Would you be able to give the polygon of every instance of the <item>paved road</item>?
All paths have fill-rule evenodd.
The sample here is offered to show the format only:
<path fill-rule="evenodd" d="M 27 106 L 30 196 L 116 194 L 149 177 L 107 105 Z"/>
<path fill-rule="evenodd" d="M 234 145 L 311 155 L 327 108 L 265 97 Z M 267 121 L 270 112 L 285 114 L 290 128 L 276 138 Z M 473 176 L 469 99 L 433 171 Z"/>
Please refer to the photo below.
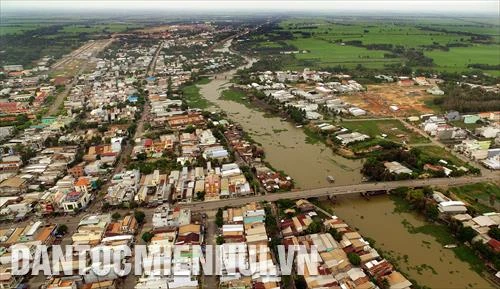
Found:
<path fill-rule="evenodd" d="M 448 178 L 439 178 L 427 179 L 409 180 L 388 182 L 368 183 L 364 183 L 356 185 L 338 186 L 332 186 L 320 188 L 304 190 L 300 190 L 287 192 L 236 198 L 205 202 L 198 202 L 180 205 L 184 208 L 189 208 L 194 211 L 213 210 L 227 206 L 240 206 L 250 202 L 272 201 L 276 201 L 280 199 L 295 199 L 315 197 L 326 196 L 336 196 L 357 194 L 365 192 L 395 189 L 401 187 L 443 186 L 456 186 L 479 182 L 499 182 L 500 178 L 500 173 L 486 176 L 474 177 Z"/>
<path fill-rule="evenodd" d="M 106 41 L 103 45 L 102 40 L 98 42 L 93 42 L 86 44 L 70 54 L 70 55 L 62 59 L 52 66 L 52 70 L 54 71 L 62 66 L 79 57 L 84 53 L 92 49 L 92 54 L 91 56 L 95 55 L 106 48 L 110 44 L 114 41 L 114 37 Z M 64 91 L 58 94 L 56 98 L 52 104 L 47 111 L 46 115 L 55 115 L 75 84 L 78 82 L 78 78 L 85 70 L 88 67 L 89 61 L 84 61 L 77 73 L 73 77 L 70 83 L 66 85 Z"/>

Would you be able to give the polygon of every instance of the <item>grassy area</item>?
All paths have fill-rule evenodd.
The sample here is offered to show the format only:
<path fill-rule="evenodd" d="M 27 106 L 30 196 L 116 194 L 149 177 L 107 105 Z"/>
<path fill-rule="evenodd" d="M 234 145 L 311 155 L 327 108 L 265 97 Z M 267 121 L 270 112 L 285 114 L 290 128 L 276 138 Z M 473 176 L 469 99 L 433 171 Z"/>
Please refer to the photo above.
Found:
<path fill-rule="evenodd" d="M 450 122 L 453 126 L 462 128 L 467 129 L 472 131 L 472 132 L 477 128 L 484 126 L 484 124 L 480 122 L 468 124 L 464 123 L 464 121 L 462 120 L 456 120 L 458 121 L 454 121 Z"/>
<path fill-rule="evenodd" d="M 490 183 L 478 183 L 474 184 L 471 184 L 459 187 L 454 187 L 449 189 L 454 195 L 468 203 L 479 213 L 484 213 L 494 211 L 498 211 L 500 208 L 500 204 L 497 203 L 500 201 L 500 187 L 494 184 Z M 492 195 L 494 199 L 493 203 L 490 203 L 492 196 Z"/>
<path fill-rule="evenodd" d="M 287 41 L 287 43 L 296 47 L 300 50 L 307 50 L 309 53 L 296 54 L 295 57 L 314 67 L 322 67 L 342 65 L 348 67 L 354 67 L 359 64 L 372 68 L 381 68 L 384 64 L 400 62 L 398 59 L 384 59 L 384 51 L 376 50 L 370 50 L 361 47 L 345 46 L 335 43 L 331 43 L 321 39 L 311 38 L 298 38 L 298 39 Z"/>
<path fill-rule="evenodd" d="M 223 100 L 236 102 L 244 105 L 248 107 L 255 108 L 253 107 L 252 107 L 250 102 L 244 90 L 233 88 L 231 88 L 226 90 L 222 91 L 220 98 L 221 99 Z"/>
<path fill-rule="evenodd" d="M 200 89 L 197 85 L 207 84 L 207 83 L 211 81 L 210 79 L 206 78 L 201 78 L 201 79 L 194 83 L 186 86 L 182 88 L 182 90 L 183 96 L 187 103 L 189 107 L 194 108 L 204 109 L 212 105 L 211 104 L 211 103 L 200 95 Z"/>
<path fill-rule="evenodd" d="M 0 27 L 0 36 L 9 35 L 18 35 L 23 33 L 27 31 L 34 30 L 44 26 L 47 26 L 47 24 L 26 23 L 25 23 L 22 23 L 18 24 L 1 24 Z"/>
<path fill-rule="evenodd" d="M 422 152 L 427 155 L 431 157 L 436 158 L 445 159 L 450 161 L 454 164 L 458 166 L 462 166 L 466 164 L 460 159 L 455 156 L 451 153 L 447 151 L 443 148 L 438 146 L 430 145 L 431 146 L 426 146 L 421 148 Z"/>
<path fill-rule="evenodd" d="M 375 18 L 367 17 L 362 19 L 355 17 L 312 17 L 308 18 L 294 18 L 285 20 L 280 23 L 281 29 L 292 33 L 295 39 L 285 42 L 301 50 L 308 50 L 310 53 L 294 55 L 300 62 L 287 68 L 297 68 L 302 65 L 317 68 L 340 65 L 351 67 L 360 64 L 369 68 L 383 68 L 385 64 L 399 63 L 403 61 L 398 58 L 390 58 L 391 48 L 398 47 L 423 50 L 425 55 L 433 59 L 435 69 L 448 72 L 463 72 L 469 70 L 468 65 L 473 64 L 479 64 L 500 65 L 500 39 L 498 19 L 489 19 L 427 18 L 423 17 L 415 18 Z M 485 43 L 475 43 L 473 37 L 470 33 L 490 37 Z M 500 71 L 492 69 L 483 71 L 495 76 L 500 76 Z M 268 43 L 262 42 L 262 46 L 279 47 L 276 43 Z M 263 41 L 269 41 L 264 36 Z M 371 46 L 369 50 L 364 47 Z"/>
<path fill-rule="evenodd" d="M 500 65 L 500 45 L 474 45 L 470 47 L 456 47 L 452 48 L 448 51 L 435 50 L 426 52 L 426 55 L 434 59 L 434 63 L 440 68 L 449 71 L 463 71 L 468 69 L 468 65 L 473 64 L 479 64 Z M 500 70 L 486 70 L 485 72 L 496 76 L 500 76 Z"/>
<path fill-rule="evenodd" d="M 90 33 L 92 34 L 97 33 L 101 33 L 108 32 L 106 33 L 123 32 L 132 29 L 139 28 L 143 26 L 141 25 L 129 23 L 110 23 L 108 24 L 103 24 L 85 25 L 77 24 L 64 26 L 60 32 L 65 33 L 77 34 L 82 33 Z"/>
<path fill-rule="evenodd" d="M 398 120 L 364 120 L 360 121 L 343 121 L 342 126 L 350 130 L 366 134 L 373 138 L 381 138 L 382 133 L 387 135 L 386 139 L 397 142 L 401 142 L 405 140 L 410 144 L 426 143 L 430 142 L 428 139 L 417 133 L 413 132 L 408 129 Z"/>

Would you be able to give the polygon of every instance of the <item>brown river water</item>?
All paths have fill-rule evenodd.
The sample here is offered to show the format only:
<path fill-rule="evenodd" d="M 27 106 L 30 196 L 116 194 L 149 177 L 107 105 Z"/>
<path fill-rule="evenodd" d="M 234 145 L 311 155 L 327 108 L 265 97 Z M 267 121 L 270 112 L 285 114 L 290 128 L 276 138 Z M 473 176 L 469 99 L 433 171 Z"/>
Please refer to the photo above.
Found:
<path fill-rule="evenodd" d="M 431 236 L 423 234 L 410 234 L 401 221 L 405 220 L 414 226 L 423 226 L 426 222 L 414 214 L 393 212 L 395 206 L 392 200 L 384 196 L 379 196 L 368 201 L 356 197 L 342 198 L 332 208 L 338 216 L 359 230 L 361 234 L 376 241 L 376 246 L 398 260 L 400 269 L 412 279 L 416 280 L 418 284 L 437 289 L 460 288 L 495 288 L 467 265 L 468 264 L 458 259 L 451 250 L 445 249 Z M 278 117 L 269 117 L 263 112 L 232 101 L 219 100 L 221 91 L 230 86 L 229 82 L 236 70 L 218 74 L 210 83 L 200 86 L 202 96 L 217 106 L 212 109 L 226 112 L 231 120 L 239 123 L 254 140 L 262 145 L 266 153 L 266 159 L 277 169 L 282 170 L 293 178 L 298 188 L 315 188 L 329 185 L 326 178 L 330 175 L 335 178 L 335 183 L 339 185 L 356 184 L 362 181 L 360 170 L 363 160 L 350 160 L 337 155 L 322 143 L 306 143 L 306 136 L 301 128 L 297 128 L 289 122 L 283 121 Z M 230 46 L 225 45 L 224 50 Z"/>

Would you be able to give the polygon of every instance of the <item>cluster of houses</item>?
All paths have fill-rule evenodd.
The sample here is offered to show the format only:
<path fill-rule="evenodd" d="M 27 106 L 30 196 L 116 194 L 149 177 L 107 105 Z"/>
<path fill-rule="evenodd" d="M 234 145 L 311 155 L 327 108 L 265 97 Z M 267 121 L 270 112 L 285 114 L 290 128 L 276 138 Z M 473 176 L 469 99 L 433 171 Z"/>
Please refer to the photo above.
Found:
<path fill-rule="evenodd" d="M 219 288 L 263 288 L 276 289 L 280 288 L 281 279 L 278 266 L 271 250 L 268 245 L 269 236 L 266 230 L 266 212 L 260 203 L 250 203 L 244 206 L 233 208 L 228 208 L 223 211 L 223 223 L 220 236 L 222 245 L 220 257 L 220 264 L 224 264 L 220 278 Z M 245 270 L 252 270 L 251 274 L 240 274 Z M 250 268 L 258 268 L 254 271 Z"/>
<path fill-rule="evenodd" d="M 56 83 L 55 79 L 49 79 L 46 73 L 47 68 L 43 65 L 30 69 L 24 69 L 22 65 L 6 65 L 0 70 L 0 74 L 5 76 L 0 82 L 0 120 L 7 121 L 15 120 L 15 116 L 21 114 L 26 114 L 33 115 L 44 103 L 48 97 L 56 94 Z M 46 62 L 50 60 L 48 58 L 44 58 Z"/>
<path fill-rule="evenodd" d="M 170 275 L 152 270 L 144 272 L 142 276 L 136 281 L 135 289 L 162 288 L 199 288 L 199 279 L 200 275 L 193 272 L 192 266 L 198 259 L 201 253 L 194 246 L 204 244 L 204 226 L 198 221 L 193 219 L 190 210 L 168 205 L 164 205 L 156 209 L 152 219 L 152 223 L 153 227 L 151 231 L 152 237 L 148 244 L 150 250 L 153 248 L 172 248 L 176 245 L 176 249 L 182 248 L 182 252 L 175 257 L 171 256 L 162 258 L 161 263 L 161 270 L 168 268 Z M 144 259 L 144 267 L 156 261 L 153 256 Z"/>
<path fill-rule="evenodd" d="M 353 93 L 363 91 L 366 89 L 354 80 L 350 79 L 350 75 L 340 75 L 319 71 L 313 71 L 306 68 L 303 72 L 279 71 L 273 72 L 269 71 L 256 73 L 252 76 L 254 80 L 259 81 L 248 84 L 248 88 L 256 89 L 263 92 L 270 100 L 284 108 L 289 107 L 294 107 L 304 112 L 307 120 L 318 120 L 323 119 L 322 111 L 338 114 L 347 114 L 355 116 L 365 115 L 366 111 L 360 108 L 345 102 L 338 98 L 337 95 Z"/>
<path fill-rule="evenodd" d="M 313 247 L 317 250 L 319 265 L 315 272 L 307 271 L 303 277 L 308 288 L 380 288 L 381 284 L 387 284 L 384 288 L 401 289 L 410 288 L 413 284 L 396 270 L 390 262 L 383 258 L 379 254 L 358 232 L 336 216 L 324 217 L 319 217 L 315 206 L 306 200 L 297 200 L 294 207 L 285 209 L 286 218 L 280 220 L 280 227 L 283 238 L 282 243 L 286 246 L 302 245 L 309 249 L 308 254 L 315 253 L 309 248 Z M 312 224 L 316 222 L 322 227 L 319 232 L 311 231 Z"/>
<path fill-rule="evenodd" d="M 464 155 L 473 160 L 479 161 L 486 167 L 493 170 L 500 170 L 500 112 L 490 112 L 475 114 L 462 115 L 456 111 L 451 111 L 442 116 L 438 115 L 422 115 L 419 119 L 421 122 L 420 126 L 425 132 L 443 142 L 448 143 L 454 143 L 454 150 Z M 456 126 L 458 122 L 463 122 L 464 126 L 471 125 L 475 125 L 476 129 L 469 129 Z"/>
<path fill-rule="evenodd" d="M 495 239 L 488 234 L 491 229 L 500 227 L 500 213 L 496 212 L 490 212 L 476 215 L 468 211 L 467 204 L 462 201 L 453 200 L 440 192 L 434 190 L 433 194 L 433 198 L 436 203 L 441 218 L 447 221 L 452 220 L 459 222 L 465 227 L 471 227 L 476 233 L 476 235 L 471 242 L 481 242 L 488 245 L 494 253 L 500 252 L 500 240 Z"/>
<path fill-rule="evenodd" d="M 245 139 L 244 137 L 244 133 L 240 128 L 232 124 L 228 126 L 224 132 L 225 139 L 227 140 L 228 145 L 238 156 L 245 164 L 255 171 L 255 175 L 262 187 L 268 192 L 274 192 L 280 190 L 290 190 L 293 186 L 293 180 L 288 176 L 286 176 L 280 172 L 277 172 L 265 165 L 262 161 L 262 159 L 264 152 L 261 148 Z"/>
<path fill-rule="evenodd" d="M 49 246 L 60 243 L 64 232 L 60 230 L 60 225 L 49 224 L 42 221 L 36 221 L 23 226 L 0 230 L 0 271 L 2 275 L 0 282 L 0 288 L 19 288 L 27 275 L 14 275 L 11 268 L 13 260 L 12 249 L 17 245 L 23 245 L 29 248 L 30 255 L 28 260 L 22 260 L 32 265 L 35 260 L 36 248 L 40 245 Z M 89 245 L 91 251 L 104 249 L 111 250 L 115 246 L 132 245 L 138 229 L 138 224 L 134 216 L 129 215 L 115 219 L 108 214 L 101 215 L 87 215 L 82 218 L 76 227 L 76 231 L 68 237 L 71 244 L 75 246 L 80 245 Z M 48 288 L 118 288 L 117 281 L 120 277 L 111 270 L 105 276 L 97 276 L 92 269 L 102 264 L 91 261 L 90 254 L 81 264 L 75 254 L 73 259 L 61 260 L 60 268 L 72 266 L 73 275 L 59 277 L 49 275 L 43 284 Z"/>

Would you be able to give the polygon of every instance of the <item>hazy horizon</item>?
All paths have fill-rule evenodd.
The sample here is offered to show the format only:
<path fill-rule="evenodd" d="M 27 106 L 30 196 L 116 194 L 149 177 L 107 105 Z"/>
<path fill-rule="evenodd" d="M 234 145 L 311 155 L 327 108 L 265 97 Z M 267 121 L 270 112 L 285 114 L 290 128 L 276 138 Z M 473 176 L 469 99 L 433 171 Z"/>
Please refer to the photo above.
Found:
<path fill-rule="evenodd" d="M 401 14 L 419 16 L 416 14 L 437 15 L 498 15 L 500 7 L 499 1 L 482 0 L 476 1 L 462 1 L 452 0 L 432 1 L 428 0 L 420 1 L 379 1 L 375 0 L 355 1 L 267 1 L 260 0 L 248 1 L 171 1 L 167 0 L 159 1 L 98 1 L 94 0 L 84 1 L 63 1 L 1 0 L 0 5 L 1 14 L 29 13 L 40 14 L 58 11 L 73 14 L 84 14 L 91 11 L 135 14 L 147 12 L 151 13 L 174 12 L 178 14 L 189 12 L 223 13 L 228 12 L 248 12 L 255 11 L 273 13 L 285 12 L 296 13 L 334 13 L 351 12 L 363 14 L 391 15 L 396 14 Z"/>

